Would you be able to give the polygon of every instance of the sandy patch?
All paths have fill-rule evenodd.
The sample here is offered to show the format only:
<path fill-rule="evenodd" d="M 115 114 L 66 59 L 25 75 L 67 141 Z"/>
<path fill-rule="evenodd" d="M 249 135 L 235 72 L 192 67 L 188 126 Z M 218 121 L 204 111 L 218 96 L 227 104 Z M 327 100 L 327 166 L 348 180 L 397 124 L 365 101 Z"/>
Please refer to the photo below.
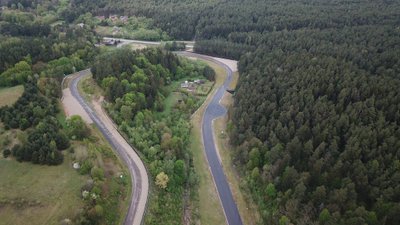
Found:
<path fill-rule="evenodd" d="M 234 60 L 227 59 L 215 57 L 211 57 L 214 59 L 225 64 L 234 72 L 238 71 L 237 65 L 238 61 Z"/>
<path fill-rule="evenodd" d="M 67 118 L 73 115 L 77 115 L 81 116 L 84 121 L 89 124 L 92 124 L 93 122 L 87 113 L 75 98 L 73 97 L 69 88 L 63 90 L 63 95 L 62 102 L 65 113 L 65 114 L 67 117 Z"/>
<path fill-rule="evenodd" d="M 147 48 L 147 46 L 143 44 L 139 44 L 131 43 L 133 44 L 128 44 L 131 46 L 132 50 L 140 50 L 146 48 Z"/>

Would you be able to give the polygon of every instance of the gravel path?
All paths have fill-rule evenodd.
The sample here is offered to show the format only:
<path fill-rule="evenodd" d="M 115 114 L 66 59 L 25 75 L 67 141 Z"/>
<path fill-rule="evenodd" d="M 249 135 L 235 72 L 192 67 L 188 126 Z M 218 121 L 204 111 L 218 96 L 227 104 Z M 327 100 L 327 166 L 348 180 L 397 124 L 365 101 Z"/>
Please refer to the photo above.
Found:
<path fill-rule="evenodd" d="M 81 116 L 84 121 L 89 124 L 92 124 L 93 122 L 87 113 L 75 98 L 73 97 L 69 88 L 67 88 L 63 90 L 63 95 L 62 102 L 65 114 L 67 118 L 73 115 L 77 115 Z"/>

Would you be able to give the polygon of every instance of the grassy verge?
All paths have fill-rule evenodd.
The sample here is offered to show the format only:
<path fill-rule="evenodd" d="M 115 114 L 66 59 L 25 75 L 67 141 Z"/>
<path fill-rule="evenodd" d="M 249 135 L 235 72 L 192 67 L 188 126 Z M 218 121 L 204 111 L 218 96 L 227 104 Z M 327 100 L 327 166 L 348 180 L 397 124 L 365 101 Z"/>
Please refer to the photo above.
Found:
<path fill-rule="evenodd" d="M 95 125 L 91 125 L 91 135 L 90 140 L 86 140 L 85 145 L 76 145 L 74 156 L 75 161 L 82 161 L 82 156 L 85 161 L 90 160 L 93 168 L 100 168 L 104 173 L 104 178 L 100 180 L 95 180 L 94 187 L 101 189 L 101 194 L 102 198 L 97 203 L 102 206 L 104 210 L 103 220 L 101 224 L 123 224 L 129 206 L 131 189 L 130 176 L 125 166 L 115 154 L 107 141 Z M 89 172 L 92 174 L 93 170 Z"/>
<path fill-rule="evenodd" d="M 103 195 L 107 195 L 100 201 L 105 213 L 105 218 L 106 224 L 123 224 L 126 215 L 129 207 L 130 199 L 130 194 L 132 190 L 130 179 L 130 175 L 126 167 L 113 151 L 111 147 L 105 138 L 94 124 L 91 125 L 91 141 L 97 144 L 100 143 L 103 148 L 85 149 L 83 155 L 91 155 L 92 166 L 100 168 L 104 171 L 105 177 L 100 186 L 102 190 Z M 101 89 L 95 82 L 92 76 L 87 76 L 78 83 L 78 91 L 82 94 L 86 101 L 90 103 L 92 100 L 97 99 L 103 95 L 103 91 Z M 80 149 L 81 152 L 76 152 L 77 158 L 82 155 L 82 149 Z"/>
<path fill-rule="evenodd" d="M 7 88 L 0 88 L 0 107 L 2 107 L 6 105 L 10 106 L 18 100 L 22 95 L 24 91 L 24 87 L 21 85 L 16 86 Z"/>
<path fill-rule="evenodd" d="M 226 224 L 225 219 L 218 195 L 212 178 L 210 172 L 207 160 L 204 153 L 201 135 L 201 124 L 203 115 L 205 110 L 205 104 L 211 100 L 212 94 L 216 88 L 223 84 L 226 75 L 222 67 L 210 62 L 209 64 L 216 72 L 216 83 L 208 98 L 206 99 L 206 103 L 202 105 L 193 115 L 191 121 L 192 126 L 191 139 L 191 149 L 193 153 L 194 166 L 200 179 L 198 194 L 199 196 L 198 206 L 194 207 L 199 218 L 200 224 L 209 225 L 217 225 Z"/>
<path fill-rule="evenodd" d="M 246 187 L 240 183 L 240 178 L 238 173 L 233 163 L 230 151 L 231 147 L 229 144 L 229 139 L 226 133 L 226 129 L 228 120 L 228 114 L 226 116 L 219 118 L 214 121 L 214 130 L 217 137 L 215 137 L 219 153 L 221 157 L 223 167 L 235 200 L 237 204 L 240 214 L 244 224 L 250 225 L 254 225 L 260 223 L 260 216 L 257 207 L 251 199 L 251 196 L 247 193 L 250 193 L 250 190 L 246 190 Z M 221 103 L 223 105 L 230 111 L 233 104 L 233 98 L 231 94 L 225 93 L 224 97 L 222 98 Z M 238 74 L 239 73 L 235 72 L 230 88 L 233 89 L 235 88 L 238 80 Z"/>
<path fill-rule="evenodd" d="M 66 128 L 66 117 L 65 112 L 63 108 L 63 106 L 60 100 L 58 102 L 58 106 L 60 110 L 56 115 L 56 117 L 59 122 L 62 126 L 64 128 Z"/>
<path fill-rule="evenodd" d="M 78 85 L 78 89 L 79 91 L 83 96 L 87 102 L 91 102 L 92 99 L 97 99 L 104 95 L 103 90 L 100 88 L 92 77 L 92 75 L 82 78 Z"/>

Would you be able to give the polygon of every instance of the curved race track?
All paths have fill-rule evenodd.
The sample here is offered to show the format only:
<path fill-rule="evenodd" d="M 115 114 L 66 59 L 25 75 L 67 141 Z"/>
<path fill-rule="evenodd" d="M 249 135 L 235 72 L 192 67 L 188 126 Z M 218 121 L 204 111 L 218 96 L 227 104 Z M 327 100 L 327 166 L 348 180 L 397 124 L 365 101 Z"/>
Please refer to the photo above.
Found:
<path fill-rule="evenodd" d="M 131 176 L 132 184 L 132 198 L 128 212 L 124 224 L 127 225 L 140 225 L 144 215 L 148 193 L 148 176 L 143 163 L 137 154 L 119 133 L 111 120 L 100 107 L 93 108 L 87 104 L 79 93 L 77 86 L 79 81 L 85 76 L 90 75 L 90 69 L 79 72 L 73 76 L 70 85 L 72 96 L 76 99 L 99 129 L 118 154 L 128 167 Z M 222 205 L 226 220 L 228 225 L 241 225 L 243 224 L 231 191 L 218 156 L 214 139 L 212 124 L 213 120 L 226 114 L 226 109 L 222 106 L 219 103 L 230 83 L 232 79 L 232 72 L 231 68 L 220 60 L 209 56 L 186 52 L 178 52 L 177 54 L 187 57 L 199 58 L 213 62 L 223 67 L 227 73 L 227 77 L 223 84 L 215 93 L 211 101 L 206 107 L 202 121 L 202 136 L 205 152 L 219 197 Z"/>
<path fill-rule="evenodd" d="M 125 218 L 124 225 L 141 225 L 145 210 L 148 194 L 148 190 L 149 186 L 148 177 L 145 167 L 138 155 L 120 134 L 111 120 L 100 107 L 93 108 L 88 105 L 78 91 L 78 82 L 84 77 L 90 75 L 90 70 L 88 69 L 78 72 L 70 77 L 72 78 L 70 85 L 72 96 L 76 99 L 99 129 L 104 136 L 127 166 L 131 176 L 132 187 L 131 200 L 127 214 Z"/>
<path fill-rule="evenodd" d="M 232 80 L 232 74 L 233 72 L 229 66 L 213 57 L 187 52 L 179 52 L 178 54 L 183 56 L 204 59 L 215 63 L 223 67 L 227 73 L 227 77 L 222 86 L 218 88 L 211 101 L 206 107 L 202 121 L 202 136 L 204 148 L 217 191 L 224 211 L 226 220 L 228 225 L 243 225 L 239 212 L 228 183 L 218 156 L 213 133 L 213 120 L 226 114 L 226 109 L 221 105 L 219 103 Z"/>

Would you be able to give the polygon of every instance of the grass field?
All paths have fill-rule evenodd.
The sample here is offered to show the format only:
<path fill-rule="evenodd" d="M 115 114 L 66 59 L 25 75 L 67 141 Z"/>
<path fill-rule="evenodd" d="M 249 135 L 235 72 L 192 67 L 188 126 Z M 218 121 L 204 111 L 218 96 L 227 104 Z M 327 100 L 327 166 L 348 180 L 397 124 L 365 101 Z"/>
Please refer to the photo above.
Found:
<path fill-rule="evenodd" d="M 177 104 L 178 100 L 182 99 L 182 93 L 178 92 L 172 92 L 166 99 L 165 97 L 164 104 L 164 109 L 162 113 L 162 114 L 167 115 L 169 115 L 173 107 Z"/>
<path fill-rule="evenodd" d="M 258 211 L 249 194 L 250 190 L 245 190 L 246 187 L 240 183 L 240 178 L 238 173 L 236 169 L 233 164 L 230 149 L 232 148 L 229 143 L 229 139 L 226 133 L 226 128 L 228 120 L 228 116 L 217 118 L 214 123 L 214 129 L 216 136 L 215 138 L 224 169 L 225 174 L 227 178 L 235 200 L 237 204 L 239 212 L 241 216 L 243 223 L 247 225 L 253 225 L 257 224 L 260 220 L 260 216 L 258 213 Z M 229 111 L 233 104 L 233 98 L 231 94 L 226 92 L 220 103 L 225 106 Z M 235 71 L 232 82 L 230 85 L 230 89 L 235 89 L 238 79 L 238 73 Z"/>
<path fill-rule="evenodd" d="M 81 188 L 90 180 L 90 175 L 82 175 L 72 168 L 72 163 L 80 160 L 91 161 L 93 165 L 103 169 L 105 176 L 104 181 L 94 183 L 107 191 L 101 203 L 105 210 L 104 217 L 101 224 L 122 224 L 128 207 L 131 188 L 129 175 L 124 167 L 115 155 L 98 129 L 91 127 L 91 136 L 89 140 L 71 142 L 75 153 L 64 151 L 64 163 L 57 166 L 50 166 L 36 165 L 28 162 L 20 163 L 11 157 L 4 159 L 0 153 L 0 225 L 26 225 L 58 224 L 65 219 L 73 219 L 82 212 L 85 204 L 81 196 Z M 26 133 L 19 130 L 6 130 L 0 122 L 0 151 L 26 139 Z M 61 124 L 65 125 L 65 116 L 62 110 L 57 117 Z M 120 178 L 121 173 L 127 176 Z"/>
<path fill-rule="evenodd" d="M 201 138 L 201 123 L 203 114 L 205 109 L 204 104 L 199 109 L 192 117 L 191 122 L 193 126 L 191 133 L 191 147 L 193 154 L 194 165 L 197 173 L 200 179 L 199 190 L 199 195 L 198 210 L 197 214 L 199 215 L 200 224 L 207 225 L 217 225 L 226 224 L 224 215 L 216 189 L 212 178 L 210 172 L 207 160 L 206 159 Z M 216 84 L 211 92 L 215 91 L 215 87 L 217 87 L 221 85 L 225 79 L 226 75 L 223 68 L 213 63 L 208 63 L 216 72 Z M 210 95 L 206 100 L 207 102 L 211 100 Z"/>
<path fill-rule="evenodd" d="M 72 167 L 69 157 L 65 157 L 64 163 L 59 166 L 46 166 L 36 165 L 29 163 L 20 163 L 12 159 L 4 159 L 0 155 L 0 225 L 23 225 L 28 224 L 32 225 L 53 224 L 60 224 L 60 221 L 67 218 L 72 218 L 78 213 L 83 204 L 80 195 L 80 189 L 85 183 L 87 177 L 79 175 Z"/>
<path fill-rule="evenodd" d="M 24 88 L 22 85 L 17 85 L 19 86 L 16 86 L 8 88 L 0 88 L 0 107 L 7 105 L 9 106 L 16 102 L 21 95 L 23 94 Z"/>

